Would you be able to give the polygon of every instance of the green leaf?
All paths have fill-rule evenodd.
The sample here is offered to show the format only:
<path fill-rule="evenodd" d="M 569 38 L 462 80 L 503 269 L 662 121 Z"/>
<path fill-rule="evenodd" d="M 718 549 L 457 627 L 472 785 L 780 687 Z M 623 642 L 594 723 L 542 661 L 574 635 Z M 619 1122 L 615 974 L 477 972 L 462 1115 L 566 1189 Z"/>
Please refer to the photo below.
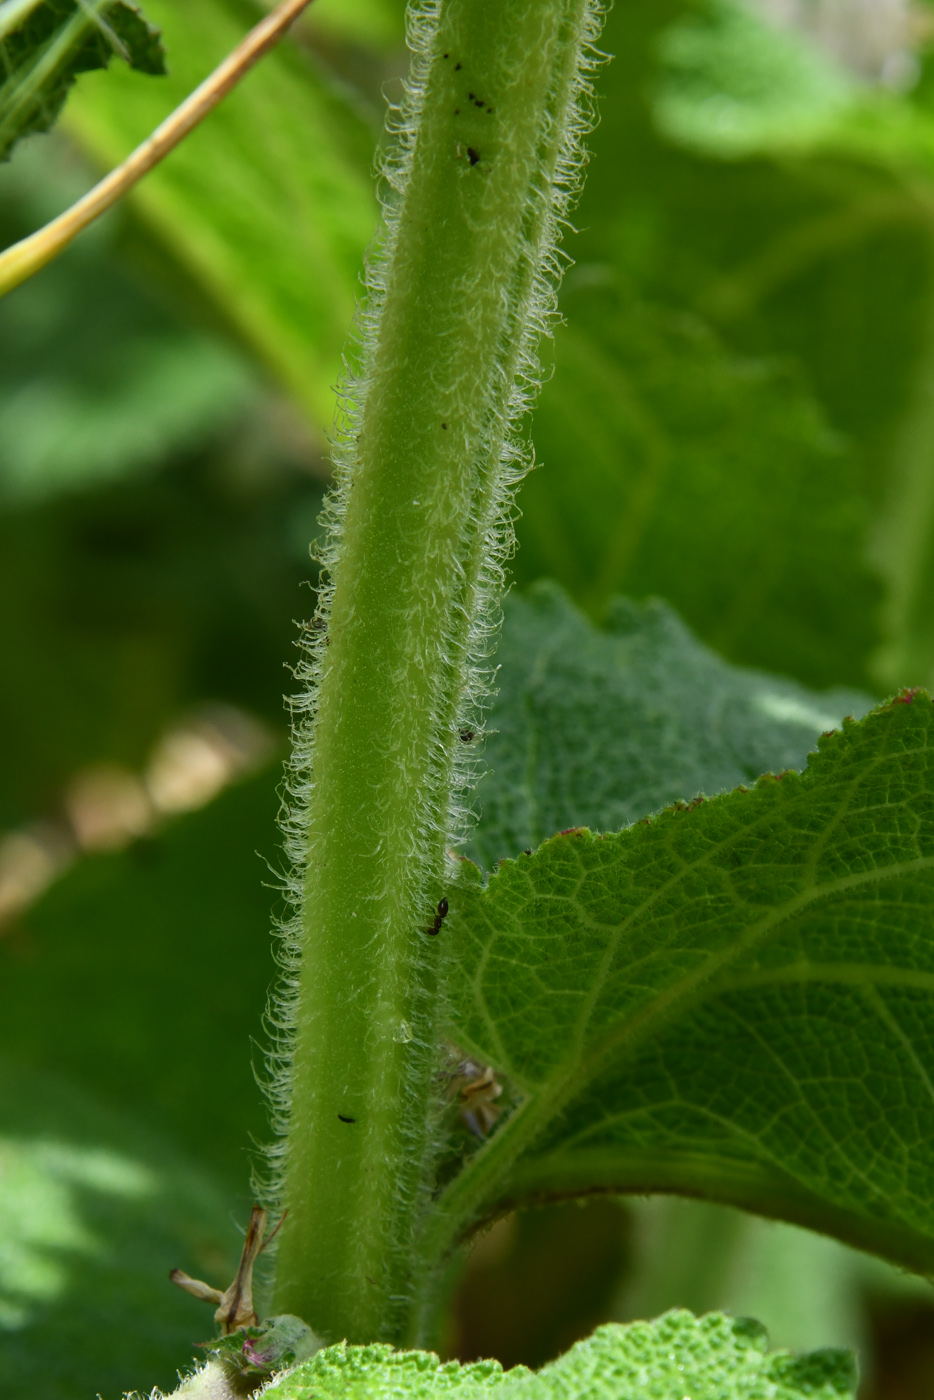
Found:
<path fill-rule="evenodd" d="M 674 1311 L 652 1323 L 605 1325 L 558 1360 L 533 1374 L 521 1366 L 504 1373 L 497 1362 L 441 1364 L 433 1353 L 395 1352 L 384 1346 L 327 1348 L 263 1393 L 271 1400 L 309 1400 L 313 1397 L 380 1400 L 398 1397 L 426 1400 L 449 1395 L 465 1400 L 479 1400 L 493 1391 L 502 1400 L 548 1400 L 571 1396 L 584 1400 L 634 1396 L 654 1400 L 757 1400 L 764 1395 L 776 1400 L 833 1400 L 853 1394 L 856 1372 L 850 1354 L 829 1350 L 798 1358 L 768 1352 L 766 1333 L 756 1323 L 713 1314 L 698 1320 L 685 1311 Z"/>
<path fill-rule="evenodd" d="M 891 15 L 874 33 L 850 21 L 850 35 L 842 10 L 836 22 L 821 26 L 799 14 L 796 22 L 777 22 L 740 0 L 701 0 L 662 32 L 657 48 L 660 64 L 654 99 L 655 122 L 667 137 L 690 149 L 730 160 L 741 155 L 844 152 L 896 169 L 912 169 L 930 178 L 934 148 L 929 89 L 919 48 L 929 46 L 921 30 Z"/>
<path fill-rule="evenodd" d="M 824 54 L 802 34 L 779 29 L 758 16 L 751 6 L 737 0 L 710 0 L 666 30 L 659 46 L 663 77 L 656 96 L 656 118 L 662 132 L 687 146 L 719 156 L 739 156 L 771 146 L 783 149 L 807 146 L 826 134 L 858 100 L 859 88 L 855 78 Z"/>
<path fill-rule="evenodd" d="M 516 570 L 523 583 L 545 573 L 559 578 L 596 617 L 614 591 L 668 597 L 701 636 L 735 661 L 785 671 L 808 684 L 926 684 L 930 676 L 930 507 L 928 496 L 931 384 L 930 225 L 921 191 L 923 142 L 907 136 L 930 120 L 932 83 L 928 74 L 908 99 L 873 91 L 873 110 L 889 112 L 890 140 L 857 146 L 855 136 L 794 157 L 714 158 L 659 131 L 656 95 L 667 80 L 661 56 L 671 24 L 701 25 L 709 7 L 669 0 L 655 5 L 618 4 L 608 16 L 604 42 L 615 57 L 601 75 L 601 122 L 588 141 L 594 155 L 569 250 L 578 262 L 567 278 L 561 306 L 569 325 L 555 336 L 556 376 L 546 384 L 534 424 L 535 446 L 545 465 L 524 485 Z M 881 665 L 868 664 L 881 641 L 893 641 Z M 882 548 L 866 547 L 894 514 Z M 884 584 L 897 594 L 880 617 Z M 737 80 L 752 81 L 743 58 Z"/>
<path fill-rule="evenodd" d="M 226 792 L 211 804 L 116 855 L 84 858 L 0 939 L 0 1024 L 3 1028 L 3 1053 L 26 1069 L 63 1076 L 121 1113 L 143 1109 L 149 1125 L 236 1191 L 245 1191 L 249 1175 L 248 1144 L 267 1135 L 266 1117 L 253 1073 L 251 1036 L 257 1034 L 274 968 L 269 946 L 271 896 L 263 884 L 265 869 L 256 851 L 275 856 L 276 774 L 267 772 Z"/>
<path fill-rule="evenodd" d="M 343 347 L 353 316 L 361 258 L 375 225 L 376 206 L 371 171 L 376 134 L 370 111 L 353 86 L 318 55 L 304 53 L 288 40 L 279 45 L 224 102 L 132 195 L 133 209 L 215 301 L 235 331 L 266 361 L 324 434 L 334 418 L 332 386 L 339 374 Z M 109 166 L 118 163 L 227 55 L 262 11 L 239 0 L 206 0 L 180 5 L 170 0 L 156 0 L 148 7 L 163 28 L 172 56 L 172 74 L 156 89 L 133 83 L 117 72 L 107 83 L 88 82 L 68 109 L 68 128 L 93 156 Z"/>
<path fill-rule="evenodd" d="M 818 685 L 857 677 L 877 638 L 874 614 L 880 589 L 862 559 L 870 515 L 853 484 L 858 481 L 852 448 L 830 426 L 819 403 L 789 364 L 735 353 L 697 317 L 640 302 L 625 292 L 624 272 L 603 261 L 573 270 L 562 306 L 570 325 L 556 337 L 556 372 L 535 415 L 534 440 L 545 465 L 523 488 L 517 571 L 523 581 L 550 571 L 598 616 L 614 593 L 663 595 L 718 649 L 745 664 L 779 667 Z"/>
<path fill-rule="evenodd" d="M 235 1271 L 240 1244 L 230 1216 L 245 1216 L 244 1207 L 190 1156 L 140 1124 L 133 1112 L 116 1113 L 70 1081 L 15 1067 L 0 1061 L 0 1389 L 6 1400 L 68 1400 L 99 1393 L 113 1398 L 132 1386 L 170 1388 L 177 1370 L 189 1364 L 194 1340 L 213 1331 L 210 1311 L 170 1285 L 167 1272 L 177 1266 L 225 1286 Z"/>
<path fill-rule="evenodd" d="M 720 250 L 745 248 L 713 274 L 696 266 L 688 296 L 698 298 L 732 337 L 783 344 L 807 362 L 831 419 L 857 443 L 868 498 L 875 500 L 867 552 L 885 588 L 870 672 L 880 685 L 930 684 L 934 675 L 934 639 L 927 602 L 934 565 L 934 496 L 931 491 L 932 310 L 930 222 L 925 211 L 934 172 L 934 109 L 930 44 L 893 14 L 864 48 L 861 73 L 859 23 L 847 37 L 843 11 L 822 47 L 804 33 L 775 28 L 736 0 L 708 0 L 676 18 L 657 39 L 652 111 L 657 132 L 683 149 L 735 163 L 740 154 L 759 159 L 719 173 L 708 161 L 708 222 L 720 224 Z M 703 227 L 683 209 L 676 234 Z M 851 72 L 830 56 L 836 27 L 836 48 L 850 55 Z M 861 344 L 855 355 L 840 348 L 854 339 Z M 684 166 L 682 192 L 692 184 L 688 166 Z M 664 260 L 664 240 L 656 239 L 656 258 Z M 829 541 L 811 557 L 827 559 Z M 878 45 L 890 30 L 889 53 Z M 841 502 L 857 482 L 839 491 Z M 767 168 L 761 157 L 777 157 Z"/>
<path fill-rule="evenodd" d="M 934 959 L 929 923 L 934 875 L 934 708 L 926 695 L 912 692 L 823 738 L 805 773 L 761 778 L 754 788 L 675 807 L 612 836 L 574 830 L 550 839 L 533 855 L 503 862 L 487 884 L 469 863 L 451 894 L 447 933 L 455 974 L 451 1036 L 503 1077 L 513 1109 L 443 1194 L 448 1232 L 522 1201 L 598 1188 L 636 1192 L 666 1190 L 728 1202 L 823 1230 L 921 1272 L 934 1268 L 934 1088 L 934 1043 L 929 1036 Z"/>
<path fill-rule="evenodd" d="M 216 335 L 181 326 L 169 312 L 160 294 L 120 261 L 116 250 L 119 217 L 95 225 L 40 277 L 0 301 L 0 509 L 36 503 L 62 492 L 79 491 L 160 466 L 183 452 L 190 454 L 243 426 L 244 415 L 255 410 L 262 390 L 245 356 Z M 14 162 L 0 169 L 0 244 L 13 243 L 81 194 L 87 173 L 58 136 L 29 144 Z"/>
<path fill-rule="evenodd" d="M 78 74 L 94 69 L 106 68 L 115 54 L 123 58 L 130 68 L 152 75 L 165 75 L 165 55 L 159 31 L 147 21 L 133 0 L 95 0 L 90 4 L 75 0 L 6 0 L 0 6 L 0 70 L 4 74 L 0 87 L 0 160 L 7 158 L 16 142 L 28 133 L 46 131 L 53 125 Z"/>
<path fill-rule="evenodd" d="M 873 704 L 868 696 L 841 688 L 818 695 L 784 679 L 731 666 L 697 641 L 671 608 L 657 600 L 641 606 L 618 598 L 610 608 L 606 631 L 593 627 L 553 583 L 539 583 L 525 596 L 508 599 L 502 640 L 497 653 L 499 690 L 490 713 L 483 755 L 487 770 L 477 790 L 478 824 L 467 854 L 484 867 L 536 845 L 556 831 L 584 825 L 599 831 L 617 830 L 679 799 L 718 793 L 756 779 L 762 772 L 802 767 L 820 732 L 837 727 L 845 715 L 863 715 Z"/>

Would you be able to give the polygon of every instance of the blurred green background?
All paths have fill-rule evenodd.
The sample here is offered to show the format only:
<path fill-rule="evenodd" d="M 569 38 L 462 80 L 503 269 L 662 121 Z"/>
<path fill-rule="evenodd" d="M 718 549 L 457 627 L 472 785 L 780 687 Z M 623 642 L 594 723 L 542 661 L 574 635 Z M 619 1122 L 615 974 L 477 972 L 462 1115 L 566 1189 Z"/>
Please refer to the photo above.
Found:
<path fill-rule="evenodd" d="M 308 553 L 327 476 L 333 395 L 377 208 L 372 174 L 386 97 L 397 97 L 406 65 L 402 0 L 318 0 L 294 34 L 133 196 L 0 307 L 0 1393 L 59 1400 L 169 1384 L 211 1319 L 164 1280 L 171 1266 L 224 1283 L 249 1206 L 249 1146 L 267 1132 L 252 1069 L 273 962 L 268 929 L 280 908 L 277 793 L 297 620 L 310 614 L 316 573 Z M 598 622 L 613 595 L 664 596 L 721 655 L 820 687 L 850 684 L 880 695 L 934 676 L 934 9 L 894 0 L 616 0 L 603 35 L 587 186 L 565 246 L 572 258 L 532 435 L 540 467 L 521 489 L 516 584 L 555 576 Z M 465 1273 L 446 1345 L 452 1354 L 540 1364 L 604 1319 L 652 1315 L 676 1304 L 756 1314 L 782 1346 L 858 1345 L 867 1400 L 919 1400 L 934 1393 L 934 1295 L 928 1287 L 819 1237 L 696 1203 L 655 1200 L 559 1207 L 504 1221 L 479 1240 Z M 172 73 L 163 80 L 117 70 L 83 77 L 55 134 L 30 138 L 0 170 L 0 239 L 5 246 L 58 212 L 142 138 L 223 56 L 263 8 L 249 0 L 147 0 L 146 13 L 163 27 Z"/>

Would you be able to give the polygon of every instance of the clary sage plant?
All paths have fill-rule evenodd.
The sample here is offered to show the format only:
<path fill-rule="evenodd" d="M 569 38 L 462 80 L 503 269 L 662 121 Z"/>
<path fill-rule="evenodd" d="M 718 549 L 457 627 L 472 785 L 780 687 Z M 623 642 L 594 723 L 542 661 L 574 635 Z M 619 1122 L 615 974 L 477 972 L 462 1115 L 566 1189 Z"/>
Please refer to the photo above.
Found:
<path fill-rule="evenodd" d="M 609 1192 L 693 1194 L 816 1228 L 925 1274 L 934 1268 L 934 1051 L 928 1031 L 933 983 L 934 804 L 929 766 L 932 702 L 913 687 L 879 708 L 854 691 L 822 695 L 717 661 L 660 605 L 619 605 L 599 634 L 549 585 L 510 607 L 502 650 L 497 651 L 516 488 L 533 461 L 528 429 L 563 262 L 561 234 L 582 181 L 602 18 L 598 0 L 412 0 L 407 21 L 412 68 L 381 159 L 383 214 L 342 384 L 317 607 L 304 629 L 284 821 L 292 913 L 280 930 L 281 977 L 272 996 L 267 1080 L 276 1134 L 257 1176 L 264 1209 L 279 1218 L 270 1317 L 257 1321 L 250 1272 L 264 1244 L 266 1214 L 256 1207 L 239 1275 L 227 1291 L 179 1275 L 183 1287 L 215 1302 L 222 1335 L 180 1395 L 240 1395 L 272 1380 L 271 1397 L 483 1394 L 774 1397 L 823 1400 L 852 1394 L 853 1366 L 845 1354 L 771 1355 L 756 1324 L 673 1312 L 654 1324 L 609 1325 L 541 1372 L 439 1363 L 425 1348 L 438 1344 L 466 1242 L 487 1223 L 524 1204 Z M 5 0 L 0 6 L 0 140 L 48 126 L 76 72 L 119 54 L 152 74 L 164 66 L 157 34 L 128 0 Z M 74 236 L 74 219 L 0 258 L 0 290 L 9 290 Z M 231 86 L 304 6 L 280 8 L 225 82 Z"/>

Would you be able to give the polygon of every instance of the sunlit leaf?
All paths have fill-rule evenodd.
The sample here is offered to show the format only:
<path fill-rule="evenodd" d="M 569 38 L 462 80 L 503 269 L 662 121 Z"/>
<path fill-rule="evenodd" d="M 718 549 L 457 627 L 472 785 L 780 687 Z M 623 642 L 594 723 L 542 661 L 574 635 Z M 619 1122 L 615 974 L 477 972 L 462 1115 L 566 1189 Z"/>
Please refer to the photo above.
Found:
<path fill-rule="evenodd" d="M 392 1351 L 387 1347 L 330 1347 L 266 1391 L 271 1400 L 310 1400 L 315 1397 L 379 1400 L 401 1397 L 428 1400 L 447 1395 L 475 1400 L 494 1393 L 501 1400 L 551 1400 L 572 1395 L 582 1400 L 612 1400 L 621 1396 L 651 1396 L 653 1400 L 682 1400 L 686 1395 L 702 1400 L 757 1400 L 765 1394 L 775 1400 L 838 1400 L 853 1395 L 856 1371 L 847 1353 L 826 1351 L 799 1358 L 769 1352 L 766 1334 L 757 1324 L 714 1314 L 698 1320 L 684 1312 L 673 1312 L 655 1322 L 605 1326 L 536 1374 L 519 1367 L 505 1373 L 495 1362 L 441 1365 L 433 1353 Z"/>

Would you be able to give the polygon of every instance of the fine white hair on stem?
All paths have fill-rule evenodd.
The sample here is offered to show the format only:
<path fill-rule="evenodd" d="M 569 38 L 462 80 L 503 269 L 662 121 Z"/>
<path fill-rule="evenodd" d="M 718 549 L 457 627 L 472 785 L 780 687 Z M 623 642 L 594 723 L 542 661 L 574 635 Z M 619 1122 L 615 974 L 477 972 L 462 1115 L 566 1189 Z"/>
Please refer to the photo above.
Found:
<path fill-rule="evenodd" d="M 482 735 L 483 715 L 495 678 L 493 655 L 500 623 L 506 566 L 514 548 L 513 522 L 516 487 L 532 464 L 532 449 L 522 432 L 541 382 L 539 341 L 551 333 L 558 314 L 556 296 L 565 258 L 557 245 L 580 187 L 584 163 L 583 138 L 593 117 L 591 76 L 601 57 L 594 48 L 604 13 L 597 0 L 583 0 L 578 38 L 578 61 L 568 107 L 552 114 L 553 129 L 542 133 L 542 155 L 528 187 L 525 227 L 514 296 L 477 459 L 493 465 L 470 522 L 471 547 L 459 564 L 454 601 L 439 651 L 450 671 L 441 698 L 455 696 L 453 727 L 450 707 L 439 704 L 433 733 L 432 792 L 426 793 L 424 825 L 412 834 L 412 904 L 423 910 L 433 867 L 425 852 L 463 843 L 471 820 L 469 798 L 478 774 L 478 745 L 456 740 L 459 733 Z M 291 1075 L 303 927 L 302 908 L 307 846 L 307 814 L 313 786 L 318 687 L 325 661 L 335 581 L 339 572 L 349 494 L 360 465 L 356 444 L 363 424 L 390 276 L 400 236 L 400 211 L 410 178 L 442 13 L 449 0 L 413 0 L 408 11 L 408 41 L 413 60 L 401 103 L 389 111 L 389 144 L 379 168 L 382 220 L 378 237 L 367 258 L 365 291 L 338 390 L 338 421 L 333 443 L 334 481 L 322 514 L 326 540 L 318 555 L 322 580 L 315 615 L 300 631 L 301 658 L 295 670 L 298 692 L 291 700 L 293 751 L 287 766 L 280 820 L 289 867 L 282 889 L 290 912 L 278 927 L 279 980 L 268 1005 L 265 1024 L 269 1042 L 262 1081 L 269 1102 L 274 1136 L 256 1178 L 257 1192 L 272 1207 L 280 1199 L 291 1104 Z M 413 1080 L 411 1096 L 421 1092 Z"/>

